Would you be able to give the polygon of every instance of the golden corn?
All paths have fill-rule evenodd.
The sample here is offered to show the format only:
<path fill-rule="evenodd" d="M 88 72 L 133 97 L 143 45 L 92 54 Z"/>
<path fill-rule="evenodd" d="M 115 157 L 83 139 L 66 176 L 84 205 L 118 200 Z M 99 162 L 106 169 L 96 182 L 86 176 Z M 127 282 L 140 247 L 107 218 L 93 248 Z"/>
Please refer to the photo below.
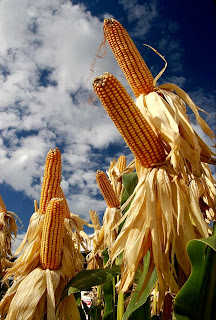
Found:
<path fill-rule="evenodd" d="M 121 173 L 125 170 L 126 166 L 126 157 L 123 155 L 122 155 L 118 158 L 117 165 L 120 173 Z"/>
<path fill-rule="evenodd" d="M 93 87 L 105 109 L 113 121 L 129 147 L 140 164 L 144 167 L 149 167 L 162 162 L 165 160 L 165 152 L 160 139 L 155 133 L 149 124 L 143 116 L 141 112 L 120 82 L 112 75 L 108 73 L 106 73 L 100 77 L 95 79 L 93 83 Z"/>
<path fill-rule="evenodd" d="M 101 229 L 101 225 L 97 215 L 96 212 L 97 211 L 92 210 L 91 209 L 89 213 L 90 217 L 90 218 L 92 222 L 95 232 L 96 231 Z"/>
<path fill-rule="evenodd" d="M 55 198 L 59 196 L 60 183 L 61 177 L 61 154 L 58 148 L 54 148 L 56 149 L 50 149 L 47 155 L 44 174 L 40 200 L 39 211 L 43 214 L 45 213 L 47 205 L 52 198 Z"/>
<path fill-rule="evenodd" d="M 3 213 L 7 213 L 7 209 L 1 196 L 0 194 L 0 213 L 3 212 Z"/>
<path fill-rule="evenodd" d="M 60 186 L 59 192 L 59 196 L 57 197 L 62 198 L 63 198 L 64 205 L 65 211 L 65 218 L 69 218 L 70 216 L 70 210 L 66 199 L 63 191 L 61 187 Z"/>
<path fill-rule="evenodd" d="M 42 236 L 40 254 L 40 261 L 43 268 L 46 269 L 55 270 L 59 268 L 61 263 L 62 250 L 63 246 L 63 239 L 64 217 L 64 204 L 63 199 L 58 198 L 54 198 L 50 200 L 50 201 L 47 207 L 45 216 L 44 217 L 43 229 Z"/>
<path fill-rule="evenodd" d="M 103 171 L 99 170 L 98 170 L 96 174 L 96 181 L 103 197 L 106 203 L 109 208 L 118 207 L 120 206 L 120 202 L 109 180 L 107 176 Z"/>
<path fill-rule="evenodd" d="M 142 57 L 134 43 L 127 32 L 124 28 L 119 22 L 114 19 L 104 19 L 104 34 L 116 59 L 122 70 L 128 82 L 136 97 L 139 97 L 140 94 L 147 94 L 153 90 L 153 81 L 154 79 L 151 73 Z"/>

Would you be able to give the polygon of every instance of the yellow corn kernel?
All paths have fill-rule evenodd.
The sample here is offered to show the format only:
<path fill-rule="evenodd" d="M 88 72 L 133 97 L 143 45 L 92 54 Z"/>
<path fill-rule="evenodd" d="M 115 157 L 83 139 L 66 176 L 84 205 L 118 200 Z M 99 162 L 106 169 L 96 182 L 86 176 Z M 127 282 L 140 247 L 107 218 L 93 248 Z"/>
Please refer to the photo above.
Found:
<path fill-rule="evenodd" d="M 126 166 L 126 157 L 123 155 L 122 155 L 118 158 L 117 165 L 120 173 L 121 173 L 125 170 Z"/>
<path fill-rule="evenodd" d="M 0 194 L 0 213 L 7 213 L 7 209 L 1 196 Z"/>
<path fill-rule="evenodd" d="M 91 209 L 89 213 L 90 217 L 90 218 L 92 222 L 95 232 L 96 231 L 101 229 L 101 225 L 97 215 L 96 212 L 97 211 L 92 210 Z"/>
<path fill-rule="evenodd" d="M 104 34 L 116 59 L 122 70 L 128 82 L 136 97 L 139 97 L 140 94 L 147 94 L 153 90 L 153 81 L 154 79 L 151 73 L 142 57 L 134 43 L 127 32 L 124 28 L 119 22 L 114 19 L 104 19 Z"/>
<path fill-rule="evenodd" d="M 96 181 L 103 197 L 106 203 L 109 208 L 118 207 L 120 206 L 120 202 L 109 180 L 107 176 L 103 171 L 99 170 L 98 170 L 96 174 Z"/>
<path fill-rule="evenodd" d="M 56 149 L 50 149 L 47 155 L 44 174 L 40 200 L 39 211 L 43 214 L 45 213 L 47 205 L 52 198 L 54 198 L 58 197 L 59 193 L 61 177 L 61 154 L 58 148 L 54 148 Z"/>
<path fill-rule="evenodd" d="M 43 268 L 46 269 L 55 270 L 59 268 L 61 263 L 62 250 L 63 246 L 64 210 L 64 204 L 63 199 L 57 198 L 52 198 L 47 206 L 46 213 L 44 217 L 42 237 L 41 243 L 40 256 L 40 261 Z"/>
<path fill-rule="evenodd" d="M 113 121 L 129 147 L 140 164 L 144 167 L 150 167 L 162 162 L 165 160 L 165 152 L 159 136 L 155 133 L 149 124 L 143 116 L 141 112 L 125 89 L 117 79 L 112 75 L 106 72 L 105 74 L 97 78 L 93 82 L 93 86 L 95 91 L 106 111 Z"/>
<path fill-rule="evenodd" d="M 63 198 L 64 205 L 65 211 L 65 218 L 69 218 L 70 216 L 70 210 L 66 199 L 63 191 L 61 187 L 60 186 L 59 192 L 59 196 L 57 197 L 62 198 Z"/>

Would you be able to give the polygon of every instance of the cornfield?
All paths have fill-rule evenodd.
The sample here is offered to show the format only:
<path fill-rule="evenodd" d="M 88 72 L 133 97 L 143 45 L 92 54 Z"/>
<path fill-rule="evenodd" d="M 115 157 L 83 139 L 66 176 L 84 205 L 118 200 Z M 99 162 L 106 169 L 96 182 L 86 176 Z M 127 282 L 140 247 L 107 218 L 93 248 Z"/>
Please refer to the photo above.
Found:
<path fill-rule="evenodd" d="M 216 318 L 214 303 L 216 296 L 216 286 L 215 269 L 216 265 L 215 182 L 209 165 L 216 165 L 215 154 L 192 128 L 187 112 L 187 106 L 192 110 L 201 129 L 212 139 L 216 136 L 198 113 L 203 110 L 196 106 L 187 93 L 171 82 L 157 86 L 158 77 L 154 78 L 130 36 L 121 24 L 114 19 L 104 19 L 104 35 L 136 98 L 135 102 L 116 77 L 108 72 L 94 79 L 93 88 L 102 105 L 122 136 L 135 158 L 128 164 L 124 155 L 112 160 L 106 172 L 98 169 L 95 175 L 95 180 L 107 206 L 101 223 L 95 210 L 90 210 L 89 215 L 91 224 L 71 212 L 61 186 L 61 154 L 58 148 L 49 150 L 46 160 L 39 204 L 34 200 L 35 210 L 31 217 L 25 237 L 14 255 L 16 259 L 12 262 L 11 244 L 12 234 L 17 235 L 16 214 L 7 210 L 2 198 L 0 198 L 0 266 L 1 286 L 0 319 L 18 320 L 55 319 L 114 319 L 120 320 L 133 319 L 192 320 L 203 319 L 210 320 Z M 81 299 L 82 291 L 92 291 L 92 303 L 89 308 Z M 91 237 L 84 232 L 84 225 L 91 227 L 94 231 Z"/>

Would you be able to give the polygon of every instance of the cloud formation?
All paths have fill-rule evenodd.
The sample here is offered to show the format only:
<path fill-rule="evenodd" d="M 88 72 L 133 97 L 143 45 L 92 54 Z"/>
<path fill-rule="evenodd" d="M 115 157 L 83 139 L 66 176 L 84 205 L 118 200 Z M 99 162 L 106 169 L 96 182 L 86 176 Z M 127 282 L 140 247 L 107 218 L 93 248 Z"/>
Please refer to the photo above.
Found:
<path fill-rule="evenodd" d="M 47 151 L 51 148 L 59 147 L 62 154 L 62 186 L 69 203 L 71 211 L 88 219 L 88 213 L 90 209 L 101 211 L 105 210 L 105 203 L 99 196 L 99 192 L 95 180 L 95 173 L 97 169 L 106 170 L 113 157 L 118 157 L 122 152 L 126 155 L 129 161 L 132 157 L 130 152 L 114 125 L 98 101 L 89 103 L 93 91 L 91 84 L 93 77 L 98 76 L 107 71 L 114 74 L 131 93 L 122 73 L 109 49 L 102 47 L 106 52 L 106 59 L 97 59 L 92 77 L 88 81 L 92 64 L 103 37 L 102 21 L 93 15 L 81 4 L 74 5 L 68 0 L 24 0 L 20 2 L 16 0 L 2 0 L 0 4 L 0 37 L 1 41 L 0 52 L 0 165 L 1 169 L 0 183 L 6 183 L 16 190 L 22 191 L 31 198 L 39 200 L 41 183 Z M 148 2 L 142 5 L 135 1 L 120 0 L 130 23 L 136 22 L 136 26 L 132 31 L 131 35 L 141 37 L 149 32 L 151 23 L 158 17 L 158 1 Z M 169 40 L 170 53 L 178 66 L 179 58 L 172 53 L 181 53 L 179 44 L 168 39 L 161 42 L 159 48 L 163 49 Z M 185 78 L 180 76 L 175 79 L 179 84 L 184 83 Z M 178 26 L 170 22 L 169 26 L 174 32 Z M 143 19 L 144 14 L 147 18 Z"/>
<path fill-rule="evenodd" d="M 111 144 L 120 142 L 120 146 L 124 144 L 119 133 L 98 102 L 90 105 L 88 101 L 92 94 L 91 81 L 86 81 L 90 74 L 91 65 L 103 37 L 102 30 L 102 22 L 80 5 L 74 5 L 69 1 L 23 1 L 19 5 L 16 0 L 1 1 L 0 22 L 0 36 L 2 40 L 0 51 L 0 91 L 1 99 L 0 103 L 1 151 L 0 165 L 3 169 L 0 182 L 5 182 L 17 190 L 23 191 L 30 197 L 39 200 L 40 194 L 40 186 L 46 155 L 49 149 L 58 146 L 62 153 L 62 185 L 68 195 L 71 211 L 87 216 L 87 210 L 92 208 L 102 210 L 105 206 L 102 200 L 96 201 L 91 195 L 97 195 L 98 191 L 95 184 L 94 174 L 101 162 L 108 164 L 101 154 L 102 148 L 108 148 Z M 109 59 L 110 54 L 107 49 L 108 59 L 95 65 L 95 74 L 99 75 L 107 70 L 114 71 L 115 65 L 114 59 Z"/>

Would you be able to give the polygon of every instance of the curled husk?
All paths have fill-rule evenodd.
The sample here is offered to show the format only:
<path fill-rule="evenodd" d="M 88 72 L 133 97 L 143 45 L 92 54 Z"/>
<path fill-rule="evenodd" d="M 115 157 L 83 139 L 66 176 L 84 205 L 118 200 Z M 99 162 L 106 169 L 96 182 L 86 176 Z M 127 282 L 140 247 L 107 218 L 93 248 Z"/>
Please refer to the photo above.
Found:
<path fill-rule="evenodd" d="M 11 247 L 13 239 L 13 236 L 16 237 L 18 228 L 16 221 L 18 220 L 21 223 L 20 219 L 18 217 L 15 213 L 11 211 L 7 211 L 7 209 L 1 196 L 0 197 L 0 277 L 2 277 L 4 273 L 7 268 L 12 266 L 12 262 L 9 260 L 12 256 Z"/>
<path fill-rule="evenodd" d="M 121 280 L 119 286 L 120 290 L 127 291 L 133 282 L 136 271 L 142 263 L 144 256 L 149 249 L 158 273 L 160 298 L 160 304 L 168 286 L 173 293 L 177 293 L 181 285 L 174 264 L 175 259 L 187 278 L 190 273 L 190 265 L 186 251 L 186 245 L 189 240 L 196 238 L 206 237 L 211 234 L 210 219 L 215 219 L 215 181 L 207 164 L 215 164 L 215 155 L 194 130 L 186 113 L 186 102 L 193 111 L 200 126 L 211 139 L 215 138 L 214 134 L 199 114 L 199 109 L 183 90 L 172 84 L 168 84 L 157 87 L 147 95 L 142 94 L 135 102 L 146 119 L 159 134 L 167 154 L 166 162 L 153 168 L 144 168 L 136 161 L 136 169 L 139 180 L 133 194 L 130 208 L 119 222 L 120 223 L 125 219 L 124 225 L 111 250 L 111 261 L 113 262 L 121 252 L 124 252 L 123 256 Z M 204 201 L 207 220 L 203 215 L 204 209 L 200 206 Z"/>
<path fill-rule="evenodd" d="M 13 275 L 14 279 L 13 285 L 9 289 L 0 303 L 0 313 L 3 317 L 7 315 L 6 319 L 34 319 L 32 320 L 40 319 L 46 312 L 48 320 L 61 319 L 67 319 L 66 316 L 70 316 L 70 319 L 80 320 L 79 312 L 77 308 L 76 302 L 74 297 L 68 297 L 59 304 L 56 315 L 55 314 L 55 310 L 58 304 L 64 288 L 68 281 L 78 272 L 83 268 L 84 258 L 76 246 L 73 239 L 73 232 L 68 218 L 65 218 L 64 223 L 64 238 L 61 262 L 61 267 L 57 270 L 45 270 L 41 267 L 40 260 L 40 251 L 43 225 L 42 221 L 35 232 L 35 237 L 34 241 L 27 245 L 22 253 L 15 262 L 13 267 L 8 271 L 5 277 L 6 278 Z M 25 301 L 21 305 L 20 301 Z M 70 309 L 68 304 L 73 307 Z"/>

